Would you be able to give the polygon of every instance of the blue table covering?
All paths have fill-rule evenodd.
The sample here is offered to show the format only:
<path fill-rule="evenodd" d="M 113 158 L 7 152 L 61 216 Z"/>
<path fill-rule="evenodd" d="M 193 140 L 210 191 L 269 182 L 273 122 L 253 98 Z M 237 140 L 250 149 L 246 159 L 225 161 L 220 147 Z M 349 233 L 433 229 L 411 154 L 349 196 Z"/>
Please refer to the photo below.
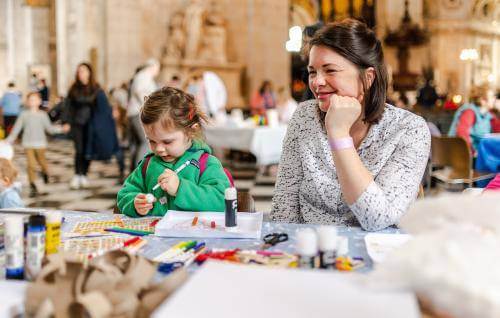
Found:
<path fill-rule="evenodd" d="M 369 271 L 373 268 L 373 264 L 367 253 L 364 238 L 367 232 L 358 227 L 352 227 L 338 226 L 338 234 L 349 238 L 349 251 L 348 255 L 352 257 L 362 257 L 365 262 L 365 266 L 358 271 L 365 272 Z M 309 227 L 314 229 L 318 225 L 291 224 L 263 222 L 262 237 L 269 233 L 284 232 L 289 235 L 289 240 L 270 248 L 269 250 L 281 251 L 289 253 L 295 253 L 295 234 L 297 229 Z M 208 249 L 218 248 L 223 249 L 233 249 L 237 248 L 241 249 L 258 250 L 262 244 L 262 240 L 248 239 L 202 239 L 196 238 L 196 240 L 205 242 Z M 147 258 L 152 259 L 180 241 L 184 241 L 188 239 L 171 238 L 157 237 L 153 235 L 142 237 L 149 242 L 139 253 Z M 70 231 L 77 222 L 84 221 L 102 220 L 113 219 L 114 215 L 83 212 L 78 212 L 64 211 L 65 221 L 62 226 L 62 232 Z M 399 229 L 389 228 L 380 232 L 384 233 L 399 233 Z M 128 218 L 122 215 L 121 218 Z"/>
<path fill-rule="evenodd" d="M 481 137 L 479 140 L 477 147 L 477 156 L 475 164 L 475 169 L 479 171 L 492 172 L 500 172 L 500 134 L 492 134 Z M 488 183 L 488 181 L 478 182 L 478 186 L 483 187 Z"/>

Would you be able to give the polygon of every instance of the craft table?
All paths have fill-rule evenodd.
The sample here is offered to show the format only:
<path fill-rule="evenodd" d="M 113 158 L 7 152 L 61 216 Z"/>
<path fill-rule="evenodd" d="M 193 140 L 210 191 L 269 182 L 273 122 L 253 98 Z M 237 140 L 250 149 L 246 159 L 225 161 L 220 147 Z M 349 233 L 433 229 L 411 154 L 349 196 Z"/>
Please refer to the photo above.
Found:
<path fill-rule="evenodd" d="M 357 227 L 346 227 L 342 226 L 338 228 L 338 234 L 349 238 L 349 256 L 354 257 L 362 257 L 365 261 L 365 266 L 358 271 L 362 272 L 367 272 L 373 268 L 373 264 L 367 253 L 364 241 L 364 236 L 368 233 Z M 307 227 L 317 227 L 317 225 L 291 224 L 263 222 L 262 236 L 270 233 L 281 232 L 289 233 L 289 240 L 270 248 L 269 250 L 277 250 L 290 253 L 295 253 L 295 233 L 297 229 Z M 262 242 L 261 240 L 247 239 L 194 239 L 205 242 L 207 249 L 219 248 L 224 249 L 249 249 L 258 250 Z M 149 242 L 139 253 L 145 257 L 151 259 L 155 257 L 180 241 L 184 241 L 188 239 L 170 238 L 158 237 L 151 235 L 142 237 Z M 61 228 L 63 232 L 70 231 L 77 222 L 84 221 L 106 220 L 115 218 L 113 214 L 103 214 L 84 212 L 63 211 L 65 220 Z M 380 232 L 384 233 L 399 233 L 399 229 L 390 228 Z M 122 219 L 127 217 L 122 215 Z"/>
<path fill-rule="evenodd" d="M 256 158 L 257 164 L 262 166 L 279 163 L 281 155 L 282 147 L 287 128 L 287 126 L 267 127 L 269 126 L 260 126 L 251 128 L 225 127 L 207 127 L 204 132 L 208 144 L 212 147 L 227 149 L 231 149 L 251 152 Z"/>

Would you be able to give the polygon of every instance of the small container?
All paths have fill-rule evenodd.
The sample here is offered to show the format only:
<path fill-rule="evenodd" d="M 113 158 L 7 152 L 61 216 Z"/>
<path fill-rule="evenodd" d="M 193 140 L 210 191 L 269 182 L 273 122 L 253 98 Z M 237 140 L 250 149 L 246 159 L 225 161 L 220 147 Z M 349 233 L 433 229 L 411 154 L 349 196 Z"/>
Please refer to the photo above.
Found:
<path fill-rule="evenodd" d="M 327 269 L 331 269 L 335 268 L 336 255 L 337 243 L 337 231 L 336 227 L 332 226 L 320 226 L 317 231 L 319 240 L 320 268 Z"/>
<path fill-rule="evenodd" d="M 349 241 L 348 237 L 342 236 L 338 236 L 337 241 L 337 255 L 340 256 L 345 256 L 349 254 Z"/>
<path fill-rule="evenodd" d="M 236 217 L 237 209 L 237 193 L 236 188 L 232 187 L 225 189 L 225 227 L 228 228 L 236 228 L 237 226 L 237 221 Z"/>
<path fill-rule="evenodd" d="M 6 279 L 24 279 L 24 225 L 23 218 L 18 216 L 9 216 L 4 218 L 5 228 L 5 238 L 4 245 L 5 243 L 6 266 Z"/>
<path fill-rule="evenodd" d="M 296 247 L 299 258 L 298 264 L 300 268 L 316 268 L 316 257 L 318 252 L 318 248 L 317 235 L 315 231 L 310 228 L 305 228 L 297 231 L 296 237 L 297 243 Z"/>
<path fill-rule="evenodd" d="M 46 229 L 45 216 L 41 215 L 31 215 L 29 219 L 27 231 L 27 246 L 26 269 L 26 275 L 29 280 L 34 280 L 40 271 L 42 267 L 42 261 L 45 254 Z"/>
<path fill-rule="evenodd" d="M 62 213 L 57 211 L 52 211 L 45 214 L 46 220 L 46 243 L 45 247 L 47 255 L 57 253 L 59 250 L 60 242 L 62 217 Z"/>

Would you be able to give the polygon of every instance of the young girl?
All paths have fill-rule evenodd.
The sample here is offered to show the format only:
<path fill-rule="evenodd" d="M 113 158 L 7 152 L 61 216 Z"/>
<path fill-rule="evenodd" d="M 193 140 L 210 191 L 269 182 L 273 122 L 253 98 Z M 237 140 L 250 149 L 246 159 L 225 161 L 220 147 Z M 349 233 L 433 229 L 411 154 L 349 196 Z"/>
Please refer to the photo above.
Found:
<path fill-rule="evenodd" d="M 202 211 L 224 211 L 224 190 L 230 186 L 229 180 L 219 160 L 213 156 L 208 156 L 205 170 L 200 174 L 200 157 L 205 153 L 211 154 L 211 150 L 207 144 L 203 142 L 202 123 L 206 121 L 206 117 L 199 109 L 192 96 L 178 89 L 170 87 L 165 87 L 151 94 L 146 100 L 140 114 L 140 118 L 152 153 L 148 153 L 138 166 L 126 180 L 123 187 L 117 194 L 117 205 L 122 213 L 134 217 L 147 215 L 162 216 L 169 210 Z M 149 192 L 155 196 L 155 202 L 149 202 L 146 196 Z"/>
<path fill-rule="evenodd" d="M 36 176 L 36 161 L 41 166 L 44 182 L 48 184 L 48 168 L 45 156 L 45 151 L 47 147 L 47 140 L 45 132 L 53 134 L 62 132 L 62 127 L 51 125 L 49 117 L 47 113 L 39 108 L 43 104 L 39 92 L 32 92 L 27 95 L 27 104 L 28 110 L 23 111 L 16 121 L 11 133 L 7 139 L 8 143 L 13 143 L 16 139 L 21 131 L 23 132 L 22 137 L 22 142 L 27 158 L 27 164 L 28 176 L 30 184 L 30 197 L 37 196 L 37 188 L 35 184 Z"/>
<path fill-rule="evenodd" d="M 15 183 L 17 175 L 17 170 L 12 164 L 10 160 L 4 158 L 0 158 L 0 208 L 10 208 L 25 207 L 20 196 L 20 188 L 19 183 Z"/>

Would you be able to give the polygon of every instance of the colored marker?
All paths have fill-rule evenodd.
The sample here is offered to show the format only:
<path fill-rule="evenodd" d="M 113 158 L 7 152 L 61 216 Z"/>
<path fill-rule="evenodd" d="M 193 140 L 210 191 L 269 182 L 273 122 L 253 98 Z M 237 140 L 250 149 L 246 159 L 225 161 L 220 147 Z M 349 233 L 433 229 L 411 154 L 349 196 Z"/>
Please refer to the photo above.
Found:
<path fill-rule="evenodd" d="M 151 231 L 144 231 L 132 229 L 116 227 L 114 227 L 112 228 L 105 229 L 105 231 L 110 232 L 127 234 L 131 235 L 140 236 L 151 235 L 155 233 Z"/>
<path fill-rule="evenodd" d="M 191 160 L 188 160 L 184 163 L 174 171 L 177 175 L 179 173 L 191 163 Z M 152 189 L 153 191 L 159 188 L 157 187 L 160 187 L 160 183 L 157 183 Z"/>
<path fill-rule="evenodd" d="M 192 221 L 191 225 L 194 226 L 196 226 L 198 221 L 198 216 L 195 216 Z"/>

